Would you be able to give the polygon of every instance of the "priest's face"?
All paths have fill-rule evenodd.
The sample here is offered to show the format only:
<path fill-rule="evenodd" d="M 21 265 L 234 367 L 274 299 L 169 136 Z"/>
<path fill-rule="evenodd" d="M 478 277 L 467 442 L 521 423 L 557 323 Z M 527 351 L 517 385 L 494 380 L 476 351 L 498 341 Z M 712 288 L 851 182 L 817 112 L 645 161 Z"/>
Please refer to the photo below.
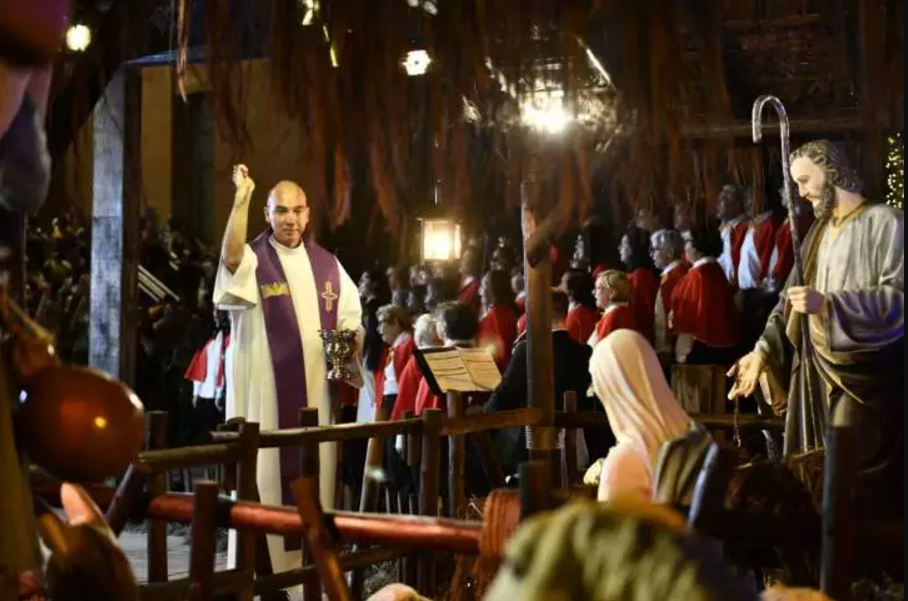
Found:
<path fill-rule="evenodd" d="M 274 239 L 279 243 L 287 247 L 293 248 L 298 246 L 301 242 L 309 220 L 309 208 L 305 194 L 299 186 L 290 182 L 281 182 L 271 191 L 265 210 L 265 217 L 273 232 Z"/>
<path fill-rule="evenodd" d="M 802 156 L 795 159 L 792 163 L 790 168 L 792 177 L 798 187 L 798 194 L 812 204 L 816 218 L 823 220 L 830 216 L 836 204 L 835 188 L 828 182 L 825 170 L 807 157 Z"/>

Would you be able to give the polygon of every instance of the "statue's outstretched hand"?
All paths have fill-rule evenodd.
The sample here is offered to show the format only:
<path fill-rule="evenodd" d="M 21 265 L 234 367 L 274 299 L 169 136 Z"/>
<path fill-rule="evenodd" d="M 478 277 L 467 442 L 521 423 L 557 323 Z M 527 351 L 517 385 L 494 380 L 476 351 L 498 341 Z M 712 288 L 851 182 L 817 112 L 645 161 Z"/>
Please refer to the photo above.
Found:
<path fill-rule="evenodd" d="M 731 400 L 748 397 L 752 395 L 756 389 L 759 378 L 761 374 L 766 368 L 765 360 L 761 354 L 756 352 L 752 352 L 739 359 L 737 362 L 729 371 L 726 376 L 735 378 L 735 382 L 728 394 L 728 398 Z"/>

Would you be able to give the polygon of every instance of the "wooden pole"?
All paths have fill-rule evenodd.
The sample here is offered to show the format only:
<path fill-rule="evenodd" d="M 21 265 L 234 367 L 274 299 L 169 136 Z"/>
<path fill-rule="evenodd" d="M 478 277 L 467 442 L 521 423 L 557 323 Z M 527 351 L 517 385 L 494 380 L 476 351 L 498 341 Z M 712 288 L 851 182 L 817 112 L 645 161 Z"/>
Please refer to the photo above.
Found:
<path fill-rule="evenodd" d="M 849 426 L 832 426 L 827 429 L 825 455 L 823 495 L 821 575 L 820 580 L 821 591 L 836 601 L 850 601 L 854 570 L 855 524 L 857 518 L 853 496 L 856 472 L 854 458 L 859 453 L 854 428 Z"/>
<path fill-rule="evenodd" d="M 407 468 L 407 477 L 412 481 L 413 468 L 419 464 L 420 440 L 416 434 L 405 435 L 404 444 L 404 457 Z M 418 553 L 405 555 L 400 561 L 401 577 L 401 582 L 410 586 L 417 586 L 417 577 Z M 412 489 L 403 491 L 405 510 L 407 514 L 413 515 L 418 513 L 418 501 Z M 403 415 L 403 419 L 413 419 L 416 414 L 412 411 L 406 411 Z M 404 507 L 401 512 L 404 513 Z"/>
<path fill-rule="evenodd" d="M 551 461 L 529 461 L 519 465 L 519 479 L 520 483 L 519 494 L 521 510 L 521 521 L 539 512 L 548 510 L 555 506 L 552 494 L 553 483 L 552 478 Z"/>
<path fill-rule="evenodd" d="M 382 468 L 385 441 L 385 437 L 374 436 L 368 439 L 367 454 L 362 479 L 360 505 L 360 512 L 367 513 L 376 512 L 381 484 L 380 476 Z M 350 576 L 350 588 L 354 598 L 364 598 L 364 569 L 353 569 Z M 374 421 L 379 422 L 385 422 L 388 418 L 387 411 L 380 403 L 375 406 Z M 353 552 L 360 550 L 355 546 Z"/>
<path fill-rule="evenodd" d="M 554 427 L 555 412 L 553 355 L 551 329 L 552 312 L 551 295 L 551 265 L 546 251 L 534 265 L 525 251 L 527 335 L 528 358 L 527 383 L 529 407 L 539 409 L 542 415 L 539 424 L 528 429 L 527 444 L 531 460 L 547 462 L 551 473 L 556 451 L 556 431 Z M 529 239 L 537 227 L 541 209 L 540 188 L 537 170 L 537 158 L 534 154 L 529 160 L 529 164 L 522 187 L 522 223 L 525 249 Z"/>
<path fill-rule="evenodd" d="M 562 488 L 567 489 L 579 480 L 578 466 L 577 438 L 579 431 L 570 427 L 564 430 L 564 443 L 562 449 Z M 565 413 L 575 413 L 577 409 L 577 397 L 575 391 L 568 391 L 564 393 L 563 401 Z"/>
<path fill-rule="evenodd" d="M 464 476 L 465 468 L 465 435 L 450 435 L 448 439 L 449 449 L 449 469 L 448 474 L 449 484 L 448 488 L 450 511 L 451 517 L 458 517 L 466 506 L 466 500 Z M 456 418 L 463 417 L 465 413 L 463 397 L 458 391 L 447 391 L 447 414 L 449 418 Z"/>
<path fill-rule="evenodd" d="M 194 495 L 193 519 L 191 524 L 190 589 L 189 601 L 208 601 L 211 597 L 215 563 L 215 554 L 217 523 L 218 486 L 216 482 L 203 481 L 196 484 Z"/>
<path fill-rule="evenodd" d="M 165 521 L 153 519 L 149 522 L 147 534 L 148 554 L 148 582 L 166 582 L 168 578 L 168 564 L 166 534 L 167 525 Z M 146 418 L 147 433 L 146 446 L 150 450 L 166 448 L 168 428 L 168 413 L 159 411 L 149 411 Z M 167 473 L 155 473 L 150 477 L 148 486 L 150 495 L 155 496 L 167 493 Z"/>
<path fill-rule="evenodd" d="M 423 412 L 423 427 L 420 474 L 419 513 L 425 516 L 438 517 L 439 482 L 439 467 L 441 456 L 440 441 L 441 417 L 441 410 L 428 409 Z M 423 553 L 418 568 L 417 578 L 419 591 L 424 595 L 430 596 L 434 594 L 436 586 L 435 581 L 435 567 L 434 558 L 431 553 Z"/>
<path fill-rule="evenodd" d="M 258 498 L 257 479 L 257 464 L 259 433 L 259 423 L 245 422 L 240 425 L 240 433 L 242 449 L 239 462 L 237 481 L 237 496 L 239 500 L 253 502 Z M 255 568 L 256 541 L 255 533 L 239 530 L 237 534 L 237 548 L 236 571 L 241 572 L 253 573 Z M 238 601 L 253 601 L 254 591 L 254 584 L 250 578 L 250 584 L 246 586 L 239 592 Z"/>
<path fill-rule="evenodd" d="M 302 477 L 312 479 L 316 490 L 316 498 L 319 498 L 318 493 L 320 482 L 320 466 L 319 447 L 318 443 L 306 442 L 300 445 L 300 471 Z M 322 587 L 318 572 L 315 572 L 311 580 L 304 584 L 303 594 L 305 601 L 320 601 L 321 597 Z M 299 427 L 318 427 L 318 408 L 300 408 L 299 417 Z M 303 568 L 314 563 L 312 549 L 305 538 L 303 542 L 302 564 Z"/>

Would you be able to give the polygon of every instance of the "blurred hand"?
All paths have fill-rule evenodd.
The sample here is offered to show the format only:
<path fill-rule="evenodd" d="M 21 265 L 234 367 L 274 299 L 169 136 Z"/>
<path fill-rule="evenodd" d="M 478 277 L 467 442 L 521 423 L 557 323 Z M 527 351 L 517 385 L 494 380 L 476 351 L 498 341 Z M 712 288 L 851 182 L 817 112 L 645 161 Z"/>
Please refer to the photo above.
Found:
<path fill-rule="evenodd" d="M 237 198 L 241 196 L 248 200 L 255 188 L 255 183 L 249 175 L 248 167 L 242 164 L 238 164 L 233 167 L 232 180 L 236 188 L 237 194 Z"/>
<path fill-rule="evenodd" d="M 819 315 L 824 312 L 826 304 L 826 297 L 821 293 L 809 287 L 791 287 L 787 293 L 787 299 L 791 306 L 793 311 L 801 314 L 814 315 Z"/>

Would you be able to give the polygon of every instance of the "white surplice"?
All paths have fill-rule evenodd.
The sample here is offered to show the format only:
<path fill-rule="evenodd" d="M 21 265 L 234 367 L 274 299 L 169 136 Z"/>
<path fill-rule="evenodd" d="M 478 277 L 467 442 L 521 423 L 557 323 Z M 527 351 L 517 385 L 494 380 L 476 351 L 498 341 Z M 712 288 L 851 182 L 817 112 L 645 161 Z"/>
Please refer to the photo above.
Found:
<path fill-rule="evenodd" d="M 214 290 L 214 303 L 218 308 L 229 312 L 231 320 L 231 351 L 227 358 L 226 418 L 241 417 L 260 424 L 261 431 L 279 429 L 275 378 L 256 275 L 257 257 L 250 246 L 246 245 L 241 263 L 233 275 L 223 264 L 219 267 Z M 269 238 L 281 263 L 290 291 L 303 344 L 308 406 L 319 408 L 319 425 L 332 424 L 337 414 L 330 395 L 326 377 L 327 369 L 323 343 L 319 336 L 320 325 L 319 296 L 305 246 L 288 248 Z M 338 261 L 340 288 L 337 311 L 337 328 L 356 331 L 359 347 L 362 342 L 362 310 L 356 285 Z M 261 502 L 267 505 L 281 505 L 279 449 L 261 449 L 258 454 L 257 481 Z M 325 510 L 333 508 L 336 479 L 336 445 L 332 443 L 320 444 L 320 501 Z M 301 551 L 285 552 L 282 537 L 268 536 L 268 545 L 275 574 L 301 566 Z M 228 547 L 228 565 L 235 566 L 236 532 L 231 530 Z"/>

